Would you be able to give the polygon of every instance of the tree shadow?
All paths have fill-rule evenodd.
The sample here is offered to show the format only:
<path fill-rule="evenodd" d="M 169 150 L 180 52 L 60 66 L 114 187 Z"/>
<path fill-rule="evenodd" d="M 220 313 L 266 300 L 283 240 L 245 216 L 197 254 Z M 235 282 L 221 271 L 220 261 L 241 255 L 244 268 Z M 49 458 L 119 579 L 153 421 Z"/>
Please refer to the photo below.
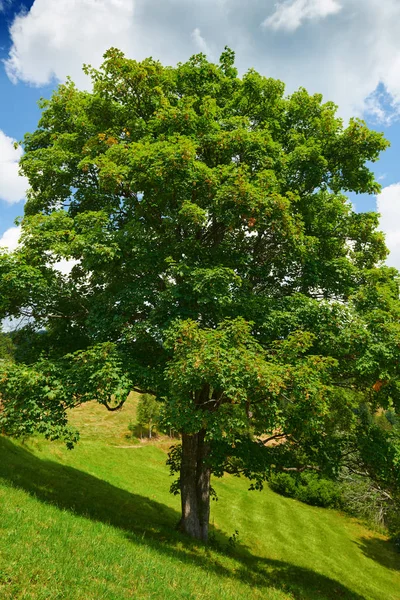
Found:
<path fill-rule="evenodd" d="M 388 569 L 400 571 L 400 554 L 396 550 L 392 541 L 376 538 L 369 538 L 363 537 L 356 543 L 363 553 L 364 555 L 380 564 Z"/>
<path fill-rule="evenodd" d="M 198 567 L 222 577 L 235 578 L 251 586 L 263 589 L 271 588 L 289 593 L 297 600 L 333 600 L 339 598 L 350 600 L 364 600 L 364 597 L 350 590 L 337 581 L 306 568 L 282 561 L 255 556 L 245 546 L 238 544 L 232 551 L 226 534 L 214 530 L 217 545 L 215 549 L 199 550 L 200 544 L 182 535 L 174 529 L 179 517 L 178 511 L 144 496 L 129 492 L 77 469 L 49 460 L 41 459 L 25 449 L 0 436 L 0 478 L 30 494 L 38 500 L 92 520 L 109 524 L 120 529 L 133 544 L 151 546 L 157 553 L 172 556 L 190 564 L 196 563 Z M 229 569 L 226 565 L 227 554 L 235 561 L 235 569 Z"/>

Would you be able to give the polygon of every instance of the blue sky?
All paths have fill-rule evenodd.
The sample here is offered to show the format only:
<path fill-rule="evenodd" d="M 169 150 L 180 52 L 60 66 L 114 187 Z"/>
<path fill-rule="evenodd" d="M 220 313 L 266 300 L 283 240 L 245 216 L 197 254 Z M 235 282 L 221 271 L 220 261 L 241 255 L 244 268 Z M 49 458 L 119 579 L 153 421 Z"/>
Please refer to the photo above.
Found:
<path fill-rule="evenodd" d="M 284 80 L 288 94 L 302 85 L 311 92 L 322 92 L 325 99 L 337 102 L 341 116 L 346 119 L 353 115 L 364 118 L 370 127 L 384 132 L 392 145 L 373 168 L 383 188 L 378 198 L 351 195 L 351 200 L 357 211 L 380 209 L 382 229 L 386 235 L 391 254 L 388 262 L 400 268 L 400 173 L 398 163 L 400 152 L 400 0 L 248 0 L 237 0 L 0 0 L 0 245 L 15 246 L 19 231 L 14 225 L 15 218 L 22 215 L 26 183 L 18 174 L 18 160 L 22 151 L 14 151 L 13 140 L 20 140 L 25 132 L 35 129 L 40 115 L 36 100 L 49 96 L 56 85 L 69 74 L 80 87 L 87 87 L 88 83 L 80 68 L 84 62 L 98 66 L 105 50 L 111 46 L 118 46 L 129 56 L 140 59 L 150 55 L 172 65 L 198 51 L 206 52 L 211 59 L 217 59 L 225 44 L 235 49 L 240 73 L 252 66 L 266 75 Z"/>

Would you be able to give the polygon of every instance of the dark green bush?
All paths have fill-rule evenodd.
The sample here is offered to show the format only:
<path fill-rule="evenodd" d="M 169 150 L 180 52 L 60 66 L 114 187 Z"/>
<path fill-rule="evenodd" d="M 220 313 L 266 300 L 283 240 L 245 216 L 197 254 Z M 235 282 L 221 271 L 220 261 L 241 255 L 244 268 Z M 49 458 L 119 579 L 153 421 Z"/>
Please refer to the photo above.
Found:
<path fill-rule="evenodd" d="M 303 502 L 314 506 L 329 507 L 338 507 L 340 504 L 340 490 L 336 483 L 330 480 L 322 478 L 313 473 L 309 473 L 298 475 L 292 475 L 288 473 L 277 473 L 272 475 L 269 481 L 269 485 L 272 490 L 282 495 L 297 499 Z"/>
<path fill-rule="evenodd" d="M 297 498 L 303 502 L 314 506 L 327 507 L 338 507 L 340 504 L 340 490 L 335 482 L 327 479 L 321 478 L 313 474 L 309 473 L 301 476 L 299 485 L 297 487 Z"/>
<path fill-rule="evenodd" d="M 276 473 L 270 476 L 269 483 L 269 487 L 275 492 L 284 496 L 293 498 L 296 497 L 297 491 L 297 483 L 295 477 L 294 477 L 288 473 Z"/>

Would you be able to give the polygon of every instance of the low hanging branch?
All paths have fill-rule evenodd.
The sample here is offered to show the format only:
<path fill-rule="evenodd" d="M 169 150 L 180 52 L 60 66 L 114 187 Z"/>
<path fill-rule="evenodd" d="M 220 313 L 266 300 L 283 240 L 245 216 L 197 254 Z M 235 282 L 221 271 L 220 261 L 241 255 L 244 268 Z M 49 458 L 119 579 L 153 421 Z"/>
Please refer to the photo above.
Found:
<path fill-rule="evenodd" d="M 265 439 L 260 439 L 261 443 L 264 445 L 266 445 L 270 442 L 274 440 L 281 439 L 287 439 L 287 434 L 283 433 L 279 434 L 276 434 L 269 437 Z"/>
<path fill-rule="evenodd" d="M 132 391 L 133 391 L 140 394 L 150 394 L 154 396 L 157 396 L 158 394 L 156 391 L 148 388 L 146 388 L 132 387 Z"/>
<path fill-rule="evenodd" d="M 319 472 L 322 470 L 317 466 L 313 465 L 304 465 L 300 467 L 280 467 L 280 470 L 286 472 L 296 472 L 300 473 L 305 471 L 308 470 L 313 470 Z"/>
<path fill-rule="evenodd" d="M 106 408 L 108 411 L 113 412 L 120 410 L 121 410 L 124 405 L 126 401 L 128 396 L 127 396 L 119 402 L 116 406 L 111 406 L 105 399 L 102 403 Z M 158 395 L 156 391 L 146 388 L 133 387 L 132 390 L 133 391 L 140 394 L 149 394 L 153 396 L 157 396 Z"/>
<path fill-rule="evenodd" d="M 126 401 L 127 398 L 124 398 L 119 404 L 115 406 L 114 407 L 109 405 L 107 401 L 102 402 L 102 403 L 106 408 L 108 411 L 113 412 L 120 410 L 121 410 Z"/>

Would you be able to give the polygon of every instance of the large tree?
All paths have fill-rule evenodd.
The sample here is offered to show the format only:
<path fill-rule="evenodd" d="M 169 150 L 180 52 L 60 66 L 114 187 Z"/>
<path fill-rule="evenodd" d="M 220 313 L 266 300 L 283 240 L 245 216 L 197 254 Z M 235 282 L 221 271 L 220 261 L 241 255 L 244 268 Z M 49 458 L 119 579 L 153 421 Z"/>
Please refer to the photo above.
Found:
<path fill-rule="evenodd" d="M 25 435 L 37 429 L 50 437 L 64 436 L 71 445 L 75 438 L 67 428 L 67 408 L 94 398 L 112 410 L 120 408 L 130 388 L 165 399 L 164 424 L 181 433 L 182 444 L 171 451 L 169 463 L 180 475 L 174 488 L 182 494 L 182 530 L 195 537 L 207 540 L 210 502 L 210 476 L 230 472 L 246 475 L 259 488 L 272 470 L 316 470 L 332 474 L 347 457 L 360 456 L 379 480 L 387 476 L 387 463 L 394 464 L 393 456 L 386 457 L 385 468 L 372 465 L 370 439 L 359 408 L 361 396 L 371 410 L 396 403 L 400 333 L 396 270 L 381 266 L 387 252 L 375 213 L 355 213 L 344 192 L 377 193 L 380 189 L 368 165 L 388 146 L 382 134 L 369 130 L 363 122 L 354 118 L 345 127 L 333 104 L 302 89 L 285 97 L 283 84 L 251 70 L 238 78 L 232 51 L 226 48 L 217 64 L 210 64 L 202 53 L 173 69 L 151 59 L 137 62 L 110 48 L 100 69 L 85 67 L 93 82 L 92 92 L 78 90 L 71 80 L 59 86 L 50 99 L 41 101 L 42 114 L 37 131 L 25 135 L 21 169 L 31 182 L 22 225 L 22 246 L 14 253 L 0 256 L 1 315 L 31 317 L 29 325 L 19 334 L 17 363 L 2 369 L 0 427 L 13 435 Z M 73 261 L 68 275 L 55 268 L 62 258 Z"/>

